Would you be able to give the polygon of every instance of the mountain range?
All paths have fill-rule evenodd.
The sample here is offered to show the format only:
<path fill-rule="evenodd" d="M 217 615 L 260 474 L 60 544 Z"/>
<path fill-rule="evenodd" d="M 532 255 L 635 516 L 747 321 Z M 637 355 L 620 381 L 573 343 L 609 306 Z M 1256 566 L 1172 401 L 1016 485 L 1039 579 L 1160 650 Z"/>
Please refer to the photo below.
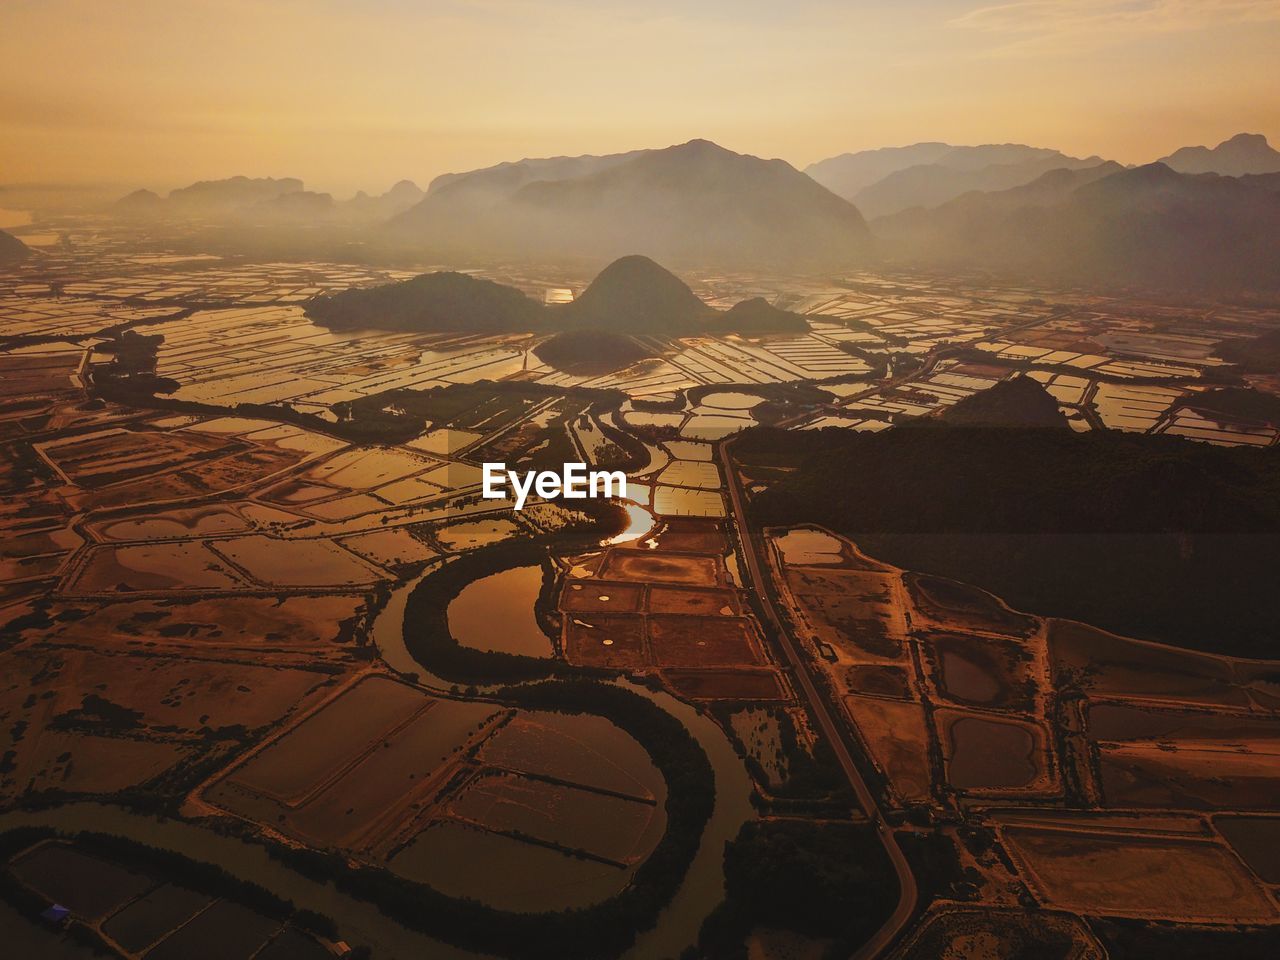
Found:
<path fill-rule="evenodd" d="M 181 217 L 233 222 L 286 223 L 361 222 L 384 222 L 414 205 L 426 194 L 411 181 L 402 179 L 384 194 L 373 196 L 361 191 L 348 201 L 336 201 L 331 194 L 306 190 L 302 180 L 295 178 L 252 178 L 236 176 L 220 180 L 202 181 L 171 191 L 165 199 L 151 190 L 139 189 L 118 200 L 114 206 L 115 213 L 126 218 L 141 219 L 164 217 Z"/>
<path fill-rule="evenodd" d="M 994 191 L 1020 186 L 1051 170 L 1095 166 L 1103 161 L 1098 157 L 1074 158 L 1055 150 L 1018 144 L 995 144 L 975 146 L 954 146 L 943 143 L 924 143 L 905 147 L 846 154 L 810 165 L 805 172 L 833 191 L 850 199 L 868 219 L 888 215 L 914 207 L 935 207 L 971 190 Z"/>
<path fill-rule="evenodd" d="M 1177 172 L 1161 162 L 1126 170 L 1112 163 L 1084 169 L 1051 171 L 1032 183 L 1006 191 L 968 194 L 931 210 L 911 210 L 872 222 L 882 253 L 892 259 L 936 267 L 973 268 L 1009 273 L 1051 276 L 1061 280 L 1167 288 L 1238 289 L 1280 289 L 1280 258 L 1277 253 L 1280 230 L 1280 177 L 1257 176 L 1241 178 Z"/>
<path fill-rule="evenodd" d="M 1174 170 L 1184 173 L 1215 173 L 1227 176 L 1238 177 L 1253 174 L 1280 173 L 1280 151 L 1273 149 L 1263 135 L 1258 134 L 1240 133 L 1212 148 L 1201 146 L 1184 147 L 1159 160 Z"/>
<path fill-rule="evenodd" d="M 866 224 L 856 208 L 785 162 L 738 154 L 702 139 L 666 148 L 606 156 L 523 161 L 436 180 L 422 202 L 392 221 L 387 230 L 428 250 L 455 253 L 478 252 L 543 259 L 560 258 L 609 259 L 637 250 L 656 258 L 688 265 L 844 267 L 865 258 L 871 244 Z"/>

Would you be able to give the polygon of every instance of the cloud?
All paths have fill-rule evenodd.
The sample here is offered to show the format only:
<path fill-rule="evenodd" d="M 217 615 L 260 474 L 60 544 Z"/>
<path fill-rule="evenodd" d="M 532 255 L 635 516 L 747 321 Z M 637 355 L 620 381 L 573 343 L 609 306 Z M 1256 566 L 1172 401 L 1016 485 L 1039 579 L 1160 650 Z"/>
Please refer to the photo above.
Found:
<path fill-rule="evenodd" d="M 1037 54 L 1056 51 L 1065 52 L 1097 47 L 1143 35 L 1181 33 L 1232 24 L 1280 22 L 1280 0 L 1017 0 L 1013 2 L 975 8 L 951 20 L 950 26 L 989 35 L 1003 52 Z"/>

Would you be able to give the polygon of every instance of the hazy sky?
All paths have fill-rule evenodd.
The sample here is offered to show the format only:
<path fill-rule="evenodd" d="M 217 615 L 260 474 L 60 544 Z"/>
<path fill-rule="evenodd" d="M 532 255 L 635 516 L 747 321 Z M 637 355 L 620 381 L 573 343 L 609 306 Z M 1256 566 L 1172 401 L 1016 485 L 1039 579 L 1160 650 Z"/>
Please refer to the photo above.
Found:
<path fill-rule="evenodd" d="M 358 188 L 380 191 L 402 176 L 425 184 L 434 174 L 528 156 L 609 152 L 705 137 L 742 152 L 783 157 L 798 166 L 839 152 L 932 139 L 963 143 L 1019 141 L 1132 162 L 1148 161 L 1190 142 L 1213 144 L 1242 129 L 1280 139 L 1280 0 L 847 0 L 282 0 L 0 0 L 0 183 L 102 181 L 162 189 L 231 173 L 301 176 L 311 187 L 344 194 Z"/>

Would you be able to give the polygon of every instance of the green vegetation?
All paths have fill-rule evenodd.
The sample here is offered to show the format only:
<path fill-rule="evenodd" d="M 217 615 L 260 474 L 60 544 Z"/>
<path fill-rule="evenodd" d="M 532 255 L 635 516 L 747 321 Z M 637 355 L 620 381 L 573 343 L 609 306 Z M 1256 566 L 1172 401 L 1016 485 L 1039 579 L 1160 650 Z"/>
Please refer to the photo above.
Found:
<path fill-rule="evenodd" d="M 893 870 L 871 824 L 802 820 L 748 821 L 736 838 L 725 846 L 726 901 L 704 923 L 699 939 L 699 954 L 709 958 L 746 958 L 745 938 L 756 927 L 779 928 L 815 938 L 834 941 L 826 952 L 829 957 L 846 957 L 881 925 L 897 901 L 897 886 Z"/>
<path fill-rule="evenodd" d="M 767 526 L 817 522 L 850 537 L 873 555 L 898 565 L 982 586 L 1020 610 L 1086 621 L 1116 632 L 1229 654 L 1274 657 L 1280 609 L 1266 601 L 1280 558 L 1280 450 L 1217 447 L 1174 438 L 1101 431 L 1078 435 L 1067 430 L 959 427 L 936 421 L 922 421 L 876 435 L 837 430 L 793 432 L 754 429 L 735 443 L 734 454 L 746 463 L 798 467 L 778 479 L 751 504 L 756 521 Z"/>

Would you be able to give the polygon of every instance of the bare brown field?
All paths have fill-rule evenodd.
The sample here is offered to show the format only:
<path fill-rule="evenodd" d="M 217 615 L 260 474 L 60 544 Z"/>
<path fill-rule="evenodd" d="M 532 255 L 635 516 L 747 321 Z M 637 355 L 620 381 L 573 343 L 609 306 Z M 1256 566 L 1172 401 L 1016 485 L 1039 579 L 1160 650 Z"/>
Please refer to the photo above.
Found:
<path fill-rule="evenodd" d="M 693 518 L 669 517 L 664 520 L 660 529 L 648 537 L 646 542 L 650 541 L 656 544 L 658 549 L 668 551 L 725 555 L 729 548 L 722 523 L 712 520 Z"/>
<path fill-rule="evenodd" d="M 184 743 L 109 736 L 97 736 L 89 733 L 44 730 L 30 733 L 17 745 L 10 758 L 11 768 L 0 783 L 0 794 L 7 794 L 11 798 L 21 793 L 38 794 L 47 791 L 94 795 L 108 795 L 140 786 L 169 770 L 192 753 L 192 747 Z"/>
<path fill-rule="evenodd" d="M 162 592 L 172 590 L 224 590 L 248 587 L 251 583 L 203 542 L 194 540 L 156 543 L 102 546 L 91 548 L 67 588 L 70 593 L 94 594 L 132 592 Z"/>
<path fill-rule="evenodd" d="M 477 758 L 487 766 L 565 781 L 655 802 L 659 807 L 666 796 L 665 781 L 640 744 L 615 725 L 601 717 L 531 711 L 519 713 L 484 743 Z"/>
<path fill-rule="evenodd" d="M 574 612 L 618 613 L 634 613 L 639 611 L 643 602 L 645 588 L 642 584 L 594 580 L 566 581 L 560 600 L 561 609 Z"/>
<path fill-rule="evenodd" d="M 955 788 L 965 790 L 1007 790 L 1042 785 L 1048 774 L 1046 733 L 1038 724 L 984 715 L 968 714 L 948 709 L 937 711 L 935 716 L 940 726 L 948 779 Z"/>
<path fill-rule="evenodd" d="M 1088 730 L 1093 739 L 1103 741 L 1155 740 L 1176 745 L 1212 747 L 1215 743 L 1272 753 L 1280 753 L 1280 717 L 1169 709 L 1105 702 L 1091 702 L 1088 712 Z"/>
<path fill-rule="evenodd" d="M 920 924 L 909 935 L 900 953 L 894 955 L 901 960 L 1010 960 L 1043 956 L 1074 960 L 1104 960 L 1105 954 L 1083 922 L 1075 917 L 1041 911 L 1030 913 L 1020 909 L 998 908 L 988 904 L 969 907 L 944 902 L 933 906 Z M 1057 952 L 1058 945 L 1066 943 L 1065 952 Z"/>
<path fill-rule="evenodd" d="M 654 803 L 628 799 L 515 774 L 497 773 L 477 776 L 449 802 L 448 811 L 452 817 L 477 824 L 490 831 L 534 838 L 563 849 L 578 851 L 622 866 L 645 859 L 661 837 L 664 819 Z"/>
<path fill-rule="evenodd" d="M 1041 896 L 1049 905 L 1091 916 L 1124 916 L 1174 919 L 1183 922 L 1268 922 L 1277 916 L 1276 907 L 1236 860 L 1214 841 L 1147 837 L 1130 834 L 1095 834 L 1013 827 L 1002 831 L 1012 853 L 1029 869 Z"/>
<path fill-rule="evenodd" d="M 279 660 L 282 653 L 306 652 L 313 657 L 347 657 L 339 642 L 365 609 L 367 601 L 363 596 L 334 595 L 306 597 L 227 597 L 216 600 L 117 600 L 100 604 L 68 601 L 51 606 L 53 621 L 41 634 L 49 643 L 108 645 L 123 647 L 144 647 L 151 652 L 167 649 L 199 651 L 247 651 L 260 658 Z"/>
<path fill-rule="evenodd" d="M 706 615 L 732 616 L 740 610 L 736 592 L 728 589 L 720 590 L 663 586 L 655 585 L 648 588 L 646 610 L 651 614 Z"/>
<path fill-rule="evenodd" d="M 931 795 L 932 773 L 929 761 L 929 734 L 921 704 L 911 702 L 900 702 L 878 698 L 846 695 L 843 701 L 869 750 L 873 760 L 889 780 L 890 788 L 903 801 L 928 800 Z"/>
<path fill-rule="evenodd" d="M 69 647 L 53 648 L 34 647 L 6 652 L 4 659 L 12 677 L 43 678 L 32 685 L 46 688 L 40 705 L 54 716 L 81 708 L 84 697 L 90 693 L 138 714 L 137 724 L 186 730 L 239 726 L 253 728 L 274 722 L 331 678 L 319 671 L 230 661 L 154 655 L 144 651 L 119 653 Z M 0 702 L 8 704 L 17 693 L 0 695 Z"/>
<path fill-rule="evenodd" d="M 752 620 L 744 618 L 672 616 L 651 615 L 647 619 L 651 655 L 655 663 L 663 667 L 738 665 L 746 666 L 765 663 Z"/>
<path fill-rule="evenodd" d="M 435 699 L 389 680 L 374 677 L 357 686 L 374 685 L 344 703 L 350 691 L 309 717 L 207 791 L 208 801 L 313 845 L 370 850 L 407 825 L 433 786 L 461 757 L 460 751 L 478 733 L 482 736 L 500 711 L 492 705 Z M 371 696 L 388 698 L 393 704 L 375 711 L 363 705 Z M 335 743 L 323 734 L 350 725 Z"/>
<path fill-rule="evenodd" d="M 1247 707 L 1257 702 L 1253 692 L 1263 687 L 1256 664 L 1239 663 L 1240 675 L 1231 661 L 1226 658 L 1166 647 L 1122 637 L 1080 623 L 1055 619 L 1050 621 L 1049 644 L 1056 684 L 1077 686 L 1090 695 L 1179 702 L 1209 706 Z"/>
<path fill-rule="evenodd" d="M 46 353 L 0 356 L 0 397 L 47 396 L 73 395 L 80 392 L 79 385 L 73 381 L 83 356 L 82 349 L 68 349 L 51 346 Z"/>
<path fill-rule="evenodd" d="M 1125 744 L 1106 744 L 1099 749 L 1099 757 L 1103 794 L 1108 804 L 1121 807 L 1208 810 L 1218 809 L 1271 811 L 1280 809 L 1280 754 L 1248 752 L 1229 745 L 1196 749 L 1188 746 L 1166 748 L 1159 744 L 1138 742 Z"/>
<path fill-rule="evenodd" d="M 613 548 L 608 553 L 600 575 L 605 578 L 648 583 L 657 582 L 686 584 L 713 587 L 722 583 L 722 564 L 711 555 L 660 553 L 624 548 Z"/>
<path fill-rule="evenodd" d="M 904 654 L 906 623 L 901 606 L 894 601 L 899 582 L 897 575 L 863 570 L 787 567 L 786 581 L 792 595 L 800 606 L 799 612 L 818 640 L 828 644 L 841 655 L 841 660 L 899 660 Z"/>
<path fill-rule="evenodd" d="M 278 539 L 262 535 L 251 535 L 214 541 L 210 545 L 215 552 L 228 560 L 258 583 L 270 586 L 301 587 L 333 586 L 341 588 L 368 586 L 388 577 L 386 572 L 337 544 L 323 539 Z"/>
<path fill-rule="evenodd" d="M 38 448 L 46 460 L 71 483 L 89 489 L 188 467 L 209 456 L 229 454 L 244 449 L 244 444 L 229 443 L 227 438 L 185 431 L 130 430 L 115 428 L 104 432 L 41 444 Z"/>
<path fill-rule="evenodd" d="M 649 663 L 644 638 L 644 619 L 638 615 L 572 614 L 566 617 L 564 640 L 565 658 L 572 663 L 623 669 L 639 669 Z"/>
<path fill-rule="evenodd" d="M 347 689 L 236 770 L 229 778 L 237 784 L 290 806 L 295 806 L 338 771 L 373 745 L 386 730 L 394 729 L 430 706 L 432 702 L 410 687 L 380 678 L 362 681 Z"/>
<path fill-rule="evenodd" d="M 860 664 L 846 668 L 844 675 L 846 689 L 851 693 L 885 697 L 900 700 L 913 700 L 913 688 L 904 669 L 900 667 L 875 664 Z"/>

